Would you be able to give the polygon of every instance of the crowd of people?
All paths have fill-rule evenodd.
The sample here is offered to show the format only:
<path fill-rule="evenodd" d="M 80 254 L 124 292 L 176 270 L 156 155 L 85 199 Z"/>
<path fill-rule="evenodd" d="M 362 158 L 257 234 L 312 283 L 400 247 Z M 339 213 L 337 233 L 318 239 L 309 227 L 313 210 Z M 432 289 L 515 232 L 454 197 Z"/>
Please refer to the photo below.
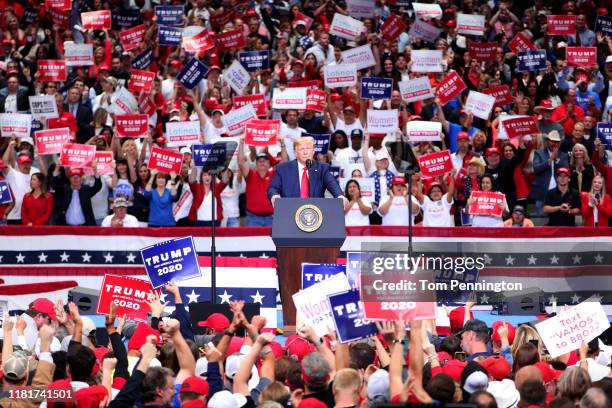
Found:
<path fill-rule="evenodd" d="M 316 158 L 335 169 L 346 198 L 346 225 L 408 225 L 408 186 L 412 184 L 413 221 L 426 226 L 532 226 L 531 216 L 553 226 L 609 226 L 612 179 L 610 140 L 597 138 L 597 123 L 611 121 L 612 37 L 603 27 L 594 32 L 596 17 L 609 15 L 604 0 L 546 2 L 476 1 L 438 0 L 439 12 L 417 12 L 399 2 L 375 2 L 372 17 L 362 18 L 363 32 L 351 41 L 329 33 L 334 15 L 351 15 L 351 1 L 226 1 L 191 0 L 184 5 L 183 27 L 205 29 L 211 37 L 234 29 L 244 34 L 245 47 L 225 51 L 217 47 L 200 52 L 186 52 L 183 46 L 160 45 L 154 2 L 143 0 L 122 3 L 73 1 L 70 10 L 60 10 L 55 3 L 2 0 L 0 64 L 0 113 L 30 112 L 29 96 L 55 95 L 58 118 L 32 120 L 32 136 L 40 129 L 69 128 L 72 140 L 114 154 L 114 173 L 98 176 L 94 168 L 69 168 L 61 166 L 57 155 L 39 154 L 35 138 L 2 133 L 0 179 L 8 180 L 13 202 L 0 205 L 0 223 L 31 225 L 183 226 L 212 224 L 212 183 L 218 183 L 216 219 L 224 226 L 271 225 L 273 210 L 267 191 L 277 163 L 294 158 L 293 141 L 304 134 L 331 134 L 328 152 Z M 166 123 L 199 120 L 202 143 L 213 143 L 231 135 L 222 118 L 232 110 L 237 93 L 229 84 L 224 72 L 241 51 L 269 51 L 269 68 L 253 71 L 243 95 L 263 95 L 267 104 L 260 118 L 281 119 L 276 145 L 260 148 L 241 144 L 238 154 L 223 173 L 212 176 L 195 168 L 190 146 L 171 147 L 185 156 L 181 171 L 172 174 L 150 171 L 149 158 L 152 146 L 166 147 Z M 370 45 L 376 64 L 358 71 L 358 77 L 392 78 L 394 86 L 389 100 L 361 100 L 359 86 L 332 89 L 324 85 L 324 66 L 342 63 L 342 52 L 363 45 Z M 451 73 L 456 72 L 468 88 L 445 105 L 437 97 L 407 103 L 402 97 L 398 83 L 426 75 L 433 89 Z M 270 101 L 275 89 L 309 83 L 327 92 L 322 111 L 273 110 Z M 136 18 L 131 21 L 146 28 L 141 44 L 127 46 L 115 19 L 110 29 L 84 29 L 80 12 L 101 10 Z M 139 110 L 148 114 L 148 136 L 136 139 L 117 136 L 115 102 L 127 93 L 139 102 Z M 42 81 L 38 71 L 41 60 L 64 60 L 67 44 L 93 44 L 93 65 L 69 64 L 66 81 Z M 468 91 L 482 92 L 497 85 L 508 85 L 513 101 L 494 107 L 487 121 L 475 116 L 465 105 Z M 452 154 L 453 172 L 432 178 L 417 173 L 410 184 L 404 172 L 420 155 L 448 149 Z M 517 55 L 509 44 L 519 35 L 547 54 L 546 70 L 518 72 Z M 510 140 L 500 138 L 503 115 L 522 115 L 536 119 L 539 132 Z M 367 109 L 398 109 L 399 128 L 394 133 L 378 134 L 368 132 Z M 150 93 L 128 91 L 134 60 L 150 49 L 150 62 L 144 69 L 156 73 Z M 476 191 L 504 193 L 501 215 L 473 215 L 469 209 Z M 441 141 L 411 143 L 406 137 L 406 125 L 413 121 L 441 122 Z M 443 72 L 412 72 L 412 50 L 443 50 Z M 192 89 L 187 89 L 176 77 L 194 55 L 208 67 L 208 74 Z M 577 35 L 549 35 L 546 22 L 549 15 L 574 15 Z M 575 66 L 567 62 L 566 49 L 571 46 L 596 47 L 596 65 Z M 468 35 L 457 31 L 459 13 L 485 16 L 484 35 Z M 497 60 L 484 62 L 473 57 L 468 46 L 471 41 L 497 42 Z M 405 24 L 405 30 L 391 41 L 381 34 L 382 22 L 395 15 Z M 412 29 L 416 22 L 428 24 L 439 35 L 427 39 Z"/>

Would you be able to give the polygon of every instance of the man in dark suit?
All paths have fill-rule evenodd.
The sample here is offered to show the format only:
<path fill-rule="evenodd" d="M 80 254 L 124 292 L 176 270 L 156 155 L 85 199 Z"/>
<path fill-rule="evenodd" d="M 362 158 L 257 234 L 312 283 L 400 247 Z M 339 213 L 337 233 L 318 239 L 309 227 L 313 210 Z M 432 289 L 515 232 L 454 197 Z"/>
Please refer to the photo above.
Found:
<path fill-rule="evenodd" d="M 55 192 L 55 205 L 57 209 L 57 223 L 60 225 L 68 225 L 77 226 L 82 225 L 95 226 L 96 224 L 91 201 L 92 197 L 103 187 L 99 175 L 95 174 L 95 181 L 93 186 L 84 185 L 82 178 L 84 174 L 83 169 L 75 168 L 68 172 L 69 179 L 67 184 L 65 177 L 60 176 L 59 171 L 55 171 L 51 180 L 51 184 Z"/>
<path fill-rule="evenodd" d="M 81 93 L 77 87 L 73 87 L 68 90 L 67 95 L 66 102 L 64 105 L 64 110 L 72 114 L 76 119 L 78 128 L 77 137 L 77 143 L 86 143 L 93 135 L 93 125 L 92 127 L 93 115 L 91 109 L 81 103 Z"/>
<path fill-rule="evenodd" d="M 28 93 L 26 87 L 20 87 L 18 76 L 17 72 L 11 72 L 7 80 L 7 87 L 0 90 L 0 113 L 10 113 L 25 112 L 30 110 Z"/>
<path fill-rule="evenodd" d="M 535 177 L 531 190 L 530 198 L 535 200 L 537 215 L 544 215 L 543 207 L 546 195 L 549 190 L 556 187 L 555 173 L 557 169 L 569 167 L 569 158 L 568 154 L 560 150 L 561 138 L 558 131 L 552 130 L 546 137 L 547 140 L 545 148 L 534 151 L 533 165 Z"/>
<path fill-rule="evenodd" d="M 268 189 L 268 195 L 273 205 L 276 199 L 283 197 L 300 197 L 304 198 L 313 197 L 324 197 L 325 190 L 329 190 L 334 197 L 346 199 L 337 181 L 331 173 L 329 165 L 313 160 L 314 152 L 314 140 L 310 137 L 299 137 L 294 140 L 294 146 L 296 159 L 291 161 L 282 163 L 277 165 L 275 173 Z"/>

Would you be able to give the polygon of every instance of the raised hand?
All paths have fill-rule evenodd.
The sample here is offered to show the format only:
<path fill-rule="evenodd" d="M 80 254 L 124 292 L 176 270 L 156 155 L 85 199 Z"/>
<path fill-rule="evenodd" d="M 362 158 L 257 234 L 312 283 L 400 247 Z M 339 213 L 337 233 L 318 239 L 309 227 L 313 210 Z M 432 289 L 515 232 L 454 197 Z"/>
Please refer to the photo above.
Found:
<path fill-rule="evenodd" d="M 268 344 L 274 340 L 274 334 L 270 332 L 266 332 L 268 333 L 264 333 L 257 336 L 256 343 L 262 346 L 262 347 Z"/>
<path fill-rule="evenodd" d="M 70 302 L 68 305 L 71 316 L 76 325 L 77 324 L 82 323 L 82 321 L 78 308 L 74 302 Z"/>
<path fill-rule="evenodd" d="M 60 325 L 64 325 L 67 323 L 68 319 L 67 313 L 65 312 L 63 300 L 62 299 L 58 299 L 54 305 L 54 310 L 56 317 L 56 319 Z"/>

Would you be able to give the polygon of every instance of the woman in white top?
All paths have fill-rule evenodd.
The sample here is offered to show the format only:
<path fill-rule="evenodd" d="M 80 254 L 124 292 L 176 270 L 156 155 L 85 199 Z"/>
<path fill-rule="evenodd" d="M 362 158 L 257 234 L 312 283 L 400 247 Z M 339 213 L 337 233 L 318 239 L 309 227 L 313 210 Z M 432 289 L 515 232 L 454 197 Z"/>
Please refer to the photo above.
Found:
<path fill-rule="evenodd" d="M 234 174 L 231 169 L 227 169 L 222 173 L 222 177 L 227 180 L 227 185 L 221 193 L 221 199 L 223 207 L 223 212 L 224 218 L 221 226 L 236 227 L 240 226 L 239 217 L 240 217 L 239 204 L 239 197 L 241 193 L 245 191 L 245 184 L 241 173 Z"/>
<path fill-rule="evenodd" d="M 362 197 L 361 193 L 360 186 L 357 180 L 352 179 L 347 182 L 345 189 L 345 196 L 349 202 L 344 206 L 345 216 L 345 226 L 366 226 L 370 224 L 369 215 L 372 211 L 372 205 L 368 197 Z"/>
<path fill-rule="evenodd" d="M 408 207 L 408 191 L 405 177 L 396 176 L 392 178 L 392 187 L 388 191 L 388 195 L 382 199 L 378 209 L 379 214 L 382 216 L 382 225 L 395 226 L 409 226 Z M 412 215 L 411 224 L 414 225 L 414 218 L 419 210 L 419 204 L 414 196 L 411 197 L 412 205 Z"/>
<path fill-rule="evenodd" d="M 450 180 L 445 195 L 443 192 L 444 187 L 443 180 L 449 178 L 447 173 L 442 179 L 442 183 L 437 181 L 430 184 L 427 190 L 427 195 L 423 195 L 423 188 L 417 188 L 418 199 L 421 204 L 421 208 L 423 215 L 423 220 L 422 225 L 429 227 L 450 227 L 454 226 L 453 218 L 450 213 L 452 207 L 455 188 L 455 170 L 453 169 L 450 174 Z"/>
<path fill-rule="evenodd" d="M 503 202 L 499 203 L 499 206 L 502 211 L 501 216 L 483 215 L 472 215 L 472 226 L 491 227 L 504 227 L 504 223 L 503 216 L 508 215 L 509 212 L 505 196 Z M 493 182 L 492 178 L 488 175 L 484 175 L 481 180 L 481 191 L 486 192 L 493 192 Z M 468 209 L 475 201 L 475 200 L 471 195 L 467 202 Z"/>

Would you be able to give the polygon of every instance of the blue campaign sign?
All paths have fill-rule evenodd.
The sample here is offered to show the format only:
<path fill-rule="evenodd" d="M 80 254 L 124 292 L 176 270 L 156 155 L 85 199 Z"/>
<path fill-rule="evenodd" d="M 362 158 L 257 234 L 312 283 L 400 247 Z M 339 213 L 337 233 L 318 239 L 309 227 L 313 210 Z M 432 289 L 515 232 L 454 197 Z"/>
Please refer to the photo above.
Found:
<path fill-rule="evenodd" d="M 265 69 L 269 68 L 269 50 L 264 50 L 260 51 L 247 51 L 239 53 L 239 58 L 240 62 L 243 66 L 248 72 L 253 72 L 259 69 Z"/>
<path fill-rule="evenodd" d="M 140 23 L 140 10 L 113 10 L 112 13 L 112 26 L 116 28 L 130 28 L 135 26 Z"/>
<path fill-rule="evenodd" d="M 361 266 L 362 252 L 347 252 L 346 265 L 346 270 L 347 276 L 350 286 L 354 289 L 359 287 L 359 281 Z"/>
<path fill-rule="evenodd" d="M 606 145 L 606 150 L 612 150 L 612 123 L 606 122 L 599 122 L 597 125 L 597 135 L 602 143 Z"/>
<path fill-rule="evenodd" d="M 182 69 L 177 76 L 177 80 L 185 86 L 186 88 L 191 89 L 198 85 L 198 84 L 207 74 L 209 70 L 207 66 L 202 63 L 196 58 L 192 58 Z"/>
<path fill-rule="evenodd" d="M 335 264 L 309 263 L 302 263 L 302 289 L 305 289 L 341 273 L 345 273 L 345 265 Z"/>
<path fill-rule="evenodd" d="M 171 281 L 180 281 L 201 276 L 197 255 L 192 237 L 184 237 L 156 244 L 145 248 L 141 250 L 141 254 L 146 271 L 152 284 L 153 288 L 157 288 Z"/>
<path fill-rule="evenodd" d="M 595 32 L 599 32 L 603 34 L 604 35 L 612 36 L 612 16 L 609 16 L 597 15 L 596 20 L 595 28 Z"/>
<path fill-rule="evenodd" d="M 535 71 L 544 70 L 547 68 L 546 61 L 546 50 L 529 50 L 522 52 L 518 52 L 517 59 L 518 57 L 518 67 L 517 71 L 521 72 L 530 71 Z"/>
<path fill-rule="evenodd" d="M 157 19 L 157 23 L 161 25 L 183 25 L 184 5 L 178 5 L 176 6 L 155 6 L 155 12 Z"/>
<path fill-rule="evenodd" d="M 306 133 L 302 136 L 308 136 L 314 138 L 314 152 L 315 156 L 319 153 L 323 154 L 323 155 L 327 154 L 329 147 L 330 140 L 331 134 L 310 134 Z"/>
<path fill-rule="evenodd" d="M 336 179 L 340 177 L 340 167 L 338 166 L 330 166 L 330 172 Z"/>
<path fill-rule="evenodd" d="M 26 8 L 25 9 L 24 14 L 22 18 L 22 22 L 26 24 L 30 24 L 37 20 L 39 14 L 38 9 L 28 7 Z"/>
<path fill-rule="evenodd" d="M 204 166 L 204 164 L 212 150 L 213 146 L 212 144 L 206 144 L 204 145 L 198 144 L 192 146 L 192 153 L 195 166 Z"/>
<path fill-rule="evenodd" d="M 149 48 L 144 51 L 133 58 L 132 63 L 132 67 L 135 69 L 144 69 L 150 66 L 152 59 L 153 54 L 151 48 Z"/>
<path fill-rule="evenodd" d="M 7 181 L 0 181 L 0 204 L 4 204 L 13 202 L 11 192 Z"/>
<path fill-rule="evenodd" d="M 159 25 L 158 28 L 158 41 L 159 45 L 168 46 L 175 46 L 181 44 L 182 34 L 182 28 L 178 27 L 167 26 L 163 26 Z"/>
<path fill-rule="evenodd" d="M 393 79 L 389 78 L 367 77 L 363 77 L 361 80 L 361 88 L 360 97 L 364 99 L 390 99 L 392 91 L 393 85 Z"/>
<path fill-rule="evenodd" d="M 359 295 L 359 290 L 352 290 L 344 293 L 328 296 L 335 326 L 340 343 L 346 343 L 352 341 L 371 337 L 377 333 L 376 324 L 368 322 L 365 318 Z"/>

